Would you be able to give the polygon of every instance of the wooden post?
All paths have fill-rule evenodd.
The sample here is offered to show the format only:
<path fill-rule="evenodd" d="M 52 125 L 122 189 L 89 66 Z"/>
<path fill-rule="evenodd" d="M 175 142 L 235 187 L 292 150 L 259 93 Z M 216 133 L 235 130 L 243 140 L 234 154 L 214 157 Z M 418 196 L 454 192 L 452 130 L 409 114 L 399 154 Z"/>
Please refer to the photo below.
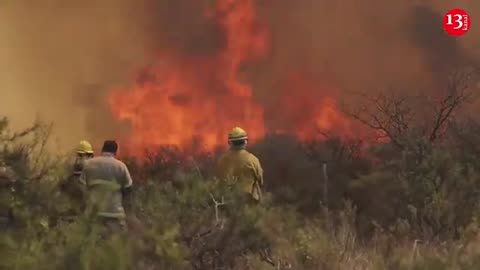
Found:
<path fill-rule="evenodd" d="M 323 197 L 324 205 L 327 206 L 328 206 L 328 181 L 327 164 L 328 163 L 324 162 L 322 167 L 323 173 L 324 183 Z"/>

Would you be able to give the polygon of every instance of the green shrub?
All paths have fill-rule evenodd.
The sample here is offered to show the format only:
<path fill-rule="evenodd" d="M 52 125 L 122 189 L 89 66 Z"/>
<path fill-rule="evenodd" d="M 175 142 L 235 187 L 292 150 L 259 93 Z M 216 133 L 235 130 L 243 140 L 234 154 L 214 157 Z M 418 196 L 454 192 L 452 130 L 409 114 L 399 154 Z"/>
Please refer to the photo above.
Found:
<path fill-rule="evenodd" d="M 1 206 L 15 210 L 15 222 L 0 229 L 0 269 L 256 269 L 406 269 L 478 269 L 480 265 L 478 210 L 479 177 L 476 159 L 468 158 L 452 144 L 430 144 L 411 138 L 411 145 L 399 151 L 394 145 L 384 144 L 370 148 L 367 155 L 361 155 L 350 142 L 332 138 L 324 142 L 314 142 L 304 145 L 296 143 L 285 137 L 271 137 L 252 148 L 264 162 L 268 191 L 261 205 L 253 204 L 234 183 L 211 178 L 215 155 L 198 155 L 193 158 L 171 149 L 152 154 L 147 161 L 128 160 L 135 178 L 132 207 L 128 220 L 129 234 L 108 235 L 92 218 L 71 211 L 75 203 L 59 187 L 69 174 L 69 158 L 53 158 L 43 150 L 49 128 L 40 124 L 16 135 L 8 131 L 8 121 L 0 121 L 0 161 L 14 170 L 18 181 L 2 187 Z M 328 165 L 329 190 L 325 202 L 322 166 L 326 161 Z M 280 150 L 289 152 L 287 156 L 280 156 Z"/>

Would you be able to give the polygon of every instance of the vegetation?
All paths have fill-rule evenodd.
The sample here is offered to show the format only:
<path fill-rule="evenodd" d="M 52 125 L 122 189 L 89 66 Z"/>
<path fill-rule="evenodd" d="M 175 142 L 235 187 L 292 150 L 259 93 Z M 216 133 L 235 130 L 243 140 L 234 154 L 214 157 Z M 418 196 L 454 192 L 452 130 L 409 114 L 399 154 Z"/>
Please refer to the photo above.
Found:
<path fill-rule="evenodd" d="M 86 215 L 67 217 L 73 202 L 58 188 L 68 175 L 68 160 L 50 158 L 44 149 L 49 129 L 40 124 L 22 133 L 10 134 L 7 120 L 0 121 L 0 160 L 16 172 L 16 181 L 2 183 L 2 198 L 0 207 L 13 210 L 15 217 L 13 224 L 3 225 L 0 234 L 0 269 L 275 269 L 480 269 L 479 215 L 480 169 L 480 124 L 463 116 L 462 109 L 469 95 L 467 82 L 471 77 L 452 76 L 447 91 L 432 106 L 428 113 L 418 111 L 408 97 L 380 95 L 366 98 L 367 107 L 347 112 L 385 137 L 382 143 L 366 145 L 362 142 L 329 137 L 320 142 L 300 143 L 287 136 L 270 136 L 252 148 L 263 163 L 268 194 L 261 206 L 245 202 L 235 184 L 212 178 L 214 155 L 203 155 L 188 158 L 178 151 L 167 148 L 161 149 L 141 162 L 127 159 L 136 180 L 128 234 L 107 235 Z"/>

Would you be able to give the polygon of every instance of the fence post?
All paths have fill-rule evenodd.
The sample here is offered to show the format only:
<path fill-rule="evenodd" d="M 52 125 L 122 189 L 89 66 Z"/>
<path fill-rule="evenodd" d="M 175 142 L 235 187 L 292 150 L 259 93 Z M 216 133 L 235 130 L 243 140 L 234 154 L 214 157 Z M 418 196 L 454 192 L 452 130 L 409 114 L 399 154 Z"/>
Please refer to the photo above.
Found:
<path fill-rule="evenodd" d="M 324 184 L 323 191 L 323 197 L 324 205 L 327 206 L 328 206 L 328 181 L 329 183 L 327 168 L 327 164 L 325 161 L 322 166 L 323 176 L 324 179 L 323 184 Z"/>

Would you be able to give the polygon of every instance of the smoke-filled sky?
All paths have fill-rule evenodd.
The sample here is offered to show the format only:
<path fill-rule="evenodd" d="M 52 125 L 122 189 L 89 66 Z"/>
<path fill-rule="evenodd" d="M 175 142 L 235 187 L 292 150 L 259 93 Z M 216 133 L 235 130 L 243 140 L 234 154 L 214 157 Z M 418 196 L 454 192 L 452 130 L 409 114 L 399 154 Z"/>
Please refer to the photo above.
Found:
<path fill-rule="evenodd" d="M 55 124 L 55 137 L 64 147 L 84 138 L 95 141 L 114 136 L 123 128 L 112 120 L 104 96 L 112 87 L 129 86 L 140 68 L 157 62 L 156 53 L 163 48 L 174 48 L 192 56 L 213 54 L 222 44 L 222 33 L 205 16 L 204 9 L 214 1 L 200 0 L 89 0 L 77 1 L 47 0 L 0 0 L 0 113 L 11 117 L 14 127 L 25 126 L 37 117 Z M 276 87 L 292 70 L 304 72 L 313 78 L 323 77 L 339 86 L 334 88 L 341 98 L 346 98 L 346 90 L 370 91 L 393 87 L 429 87 L 444 76 L 451 66 L 467 62 L 479 62 L 480 56 L 480 2 L 471 0 L 365 1 L 350 0 L 336 1 L 314 0 L 257 0 L 258 19 L 270 29 L 271 49 L 263 62 L 246 67 L 256 97 L 266 104 L 275 99 Z M 472 26 L 470 32 L 463 37 L 450 37 L 444 33 L 441 25 L 443 14 L 450 8 L 462 8 L 471 14 Z"/>

